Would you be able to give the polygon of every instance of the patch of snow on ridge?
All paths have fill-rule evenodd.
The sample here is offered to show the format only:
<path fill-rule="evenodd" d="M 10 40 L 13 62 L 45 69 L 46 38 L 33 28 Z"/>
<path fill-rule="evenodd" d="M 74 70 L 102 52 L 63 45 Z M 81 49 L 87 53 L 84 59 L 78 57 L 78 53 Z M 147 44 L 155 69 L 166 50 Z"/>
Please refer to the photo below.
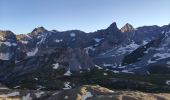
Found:
<path fill-rule="evenodd" d="M 28 41 L 21 41 L 21 43 L 26 44 L 28 44 Z"/>
<path fill-rule="evenodd" d="M 38 80 L 38 78 L 33 78 L 36 80 Z"/>
<path fill-rule="evenodd" d="M 123 73 L 132 73 L 134 72 L 130 72 L 129 70 L 122 70 Z"/>
<path fill-rule="evenodd" d="M 148 42 L 145 40 L 143 40 L 142 43 L 144 45 L 146 45 Z"/>
<path fill-rule="evenodd" d="M 41 34 L 41 39 L 39 42 L 38 41 L 36 46 L 40 46 L 43 42 L 44 43 L 47 37 L 48 33 L 45 33 Z"/>
<path fill-rule="evenodd" d="M 38 52 L 38 48 L 34 48 L 36 49 L 30 52 L 27 52 L 27 56 L 36 56 L 34 55 Z"/>
<path fill-rule="evenodd" d="M 120 47 L 118 50 L 119 53 L 124 54 L 128 52 L 131 52 L 138 48 L 140 45 L 136 44 L 135 42 L 131 42 L 131 44 L 124 46 Z"/>
<path fill-rule="evenodd" d="M 10 54 L 8 53 L 0 53 L 0 59 L 3 60 L 9 60 L 10 58 Z"/>
<path fill-rule="evenodd" d="M 64 88 L 63 89 L 65 90 L 73 88 L 70 86 L 70 82 L 64 82 Z"/>
<path fill-rule="evenodd" d="M 105 76 L 109 74 L 105 73 L 103 73 L 104 76 L 105 74 Z"/>
<path fill-rule="evenodd" d="M 70 76 L 72 74 L 69 69 L 66 73 L 63 74 L 66 76 Z"/>
<path fill-rule="evenodd" d="M 16 46 L 17 44 L 16 43 L 6 42 L 0 42 L 0 46 L 1 44 L 5 44 L 5 45 L 10 47 L 11 46 Z"/>
<path fill-rule="evenodd" d="M 70 35 L 71 37 L 75 37 L 77 35 L 75 33 L 71 33 Z"/>
<path fill-rule="evenodd" d="M 65 96 L 64 99 L 68 99 L 68 96 Z"/>
<path fill-rule="evenodd" d="M 166 32 L 164 31 L 160 32 L 163 34 Z"/>
<path fill-rule="evenodd" d="M 93 39 L 97 42 L 99 42 L 104 39 L 102 38 L 103 39 L 95 38 Z"/>
<path fill-rule="evenodd" d="M 32 100 L 31 96 L 30 98 L 30 93 L 26 94 L 28 95 L 22 97 L 22 100 Z"/>
<path fill-rule="evenodd" d="M 161 60 L 162 59 L 169 58 L 170 57 L 170 53 L 157 53 L 156 55 L 155 53 L 153 57 L 159 57 L 155 60 Z"/>
<path fill-rule="evenodd" d="M 35 93 L 36 97 L 37 98 L 41 97 L 42 94 L 43 96 L 44 92 L 43 91 Z"/>
<path fill-rule="evenodd" d="M 64 41 L 61 39 L 57 39 L 54 41 L 58 43 Z"/>
<path fill-rule="evenodd" d="M 168 80 L 164 83 L 166 83 L 166 85 L 170 85 L 170 80 Z"/>
<path fill-rule="evenodd" d="M 13 45 L 9 42 L 1 42 L 4 44 L 8 46 L 12 46 Z"/>
<path fill-rule="evenodd" d="M 53 69 L 58 69 L 59 65 L 59 63 L 55 63 L 57 64 L 52 64 L 54 65 Z"/>
<path fill-rule="evenodd" d="M 113 66 L 113 64 L 105 64 L 104 62 L 103 66 L 108 67 Z"/>
<path fill-rule="evenodd" d="M 152 61 L 150 58 L 148 61 L 148 64 L 151 64 L 156 62 L 157 61 Z"/>
<path fill-rule="evenodd" d="M 103 69 L 103 68 L 97 65 L 94 66 L 99 69 Z"/>

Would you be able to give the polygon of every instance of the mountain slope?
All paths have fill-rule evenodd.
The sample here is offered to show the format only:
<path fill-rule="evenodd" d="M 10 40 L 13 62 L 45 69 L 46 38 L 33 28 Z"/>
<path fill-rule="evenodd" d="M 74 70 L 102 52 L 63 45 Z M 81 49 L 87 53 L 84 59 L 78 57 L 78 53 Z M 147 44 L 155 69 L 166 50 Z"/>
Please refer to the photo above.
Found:
<path fill-rule="evenodd" d="M 144 74 L 169 74 L 170 72 L 169 62 L 170 58 L 170 43 L 169 45 L 170 37 L 170 25 L 166 25 L 161 27 L 156 25 L 152 26 L 145 26 L 134 29 L 132 25 L 128 24 L 118 30 L 116 23 L 112 23 L 108 28 L 96 31 L 97 32 L 86 33 L 79 30 L 73 30 L 60 32 L 55 30 L 49 31 L 43 27 L 36 28 L 31 32 L 27 34 L 22 34 L 16 35 L 10 31 L 0 31 L 0 71 L 0 81 L 4 82 L 4 84 L 9 84 L 12 86 L 23 85 L 26 87 L 31 85 L 29 84 L 24 84 L 30 81 L 36 84 L 29 88 L 34 88 L 39 85 L 47 85 L 48 82 L 57 84 L 57 86 L 52 85 L 47 87 L 50 89 L 60 89 L 64 87 L 64 82 L 62 79 L 68 76 L 80 75 L 87 72 L 91 72 L 101 70 L 110 70 L 109 74 L 117 73 Z M 107 73 L 104 74 L 107 75 Z"/>

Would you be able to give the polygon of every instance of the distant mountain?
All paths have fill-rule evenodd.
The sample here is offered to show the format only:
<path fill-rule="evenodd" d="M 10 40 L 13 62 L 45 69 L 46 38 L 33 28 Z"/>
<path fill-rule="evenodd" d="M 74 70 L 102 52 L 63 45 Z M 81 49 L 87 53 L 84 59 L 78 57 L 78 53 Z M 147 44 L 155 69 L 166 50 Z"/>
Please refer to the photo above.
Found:
<path fill-rule="evenodd" d="M 69 75 L 79 74 L 97 69 L 106 69 L 111 71 L 114 73 L 120 73 L 143 74 L 149 74 L 162 73 L 160 74 L 170 73 L 170 25 L 165 25 L 161 27 L 155 25 L 153 26 L 146 26 L 135 28 L 128 23 L 120 29 L 118 29 L 116 24 L 114 21 L 108 28 L 88 33 L 78 30 L 73 30 L 60 32 L 55 30 L 50 31 L 42 27 L 35 28 L 31 33 L 15 35 L 12 31 L 0 31 L 0 80 L 7 84 L 13 81 L 13 84 L 17 85 L 28 80 L 34 80 L 38 77 L 42 77 L 46 79 L 51 80 L 65 76 L 71 76 Z M 41 81 L 38 81 L 38 83 L 45 84 Z"/>

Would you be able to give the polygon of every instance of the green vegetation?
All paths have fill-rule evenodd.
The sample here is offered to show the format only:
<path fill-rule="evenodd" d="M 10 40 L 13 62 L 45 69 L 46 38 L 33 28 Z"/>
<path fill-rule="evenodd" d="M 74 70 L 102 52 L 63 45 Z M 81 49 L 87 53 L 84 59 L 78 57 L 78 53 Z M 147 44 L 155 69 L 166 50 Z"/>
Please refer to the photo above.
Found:
<path fill-rule="evenodd" d="M 64 69 L 59 70 L 55 70 L 55 71 L 51 69 L 51 71 L 47 71 L 42 69 L 41 71 L 36 72 L 28 74 L 19 78 L 12 80 L 14 81 L 7 85 L 14 87 L 20 85 L 22 89 L 23 88 L 34 89 L 38 89 L 39 87 L 37 86 L 41 86 L 45 87 L 44 90 L 59 90 L 63 89 L 65 81 L 66 82 L 70 82 L 72 87 L 73 88 L 77 86 L 86 85 L 99 85 L 110 89 L 137 90 L 147 92 L 170 92 L 170 86 L 168 86 L 165 84 L 166 80 L 170 80 L 170 74 L 161 74 L 141 75 L 127 74 L 119 73 L 121 74 L 116 74 L 109 70 L 100 69 L 96 69 L 89 71 L 85 71 L 82 73 L 78 73 L 74 74 L 71 76 L 64 76 Z M 37 78 L 38 78 L 38 80 L 34 79 Z"/>

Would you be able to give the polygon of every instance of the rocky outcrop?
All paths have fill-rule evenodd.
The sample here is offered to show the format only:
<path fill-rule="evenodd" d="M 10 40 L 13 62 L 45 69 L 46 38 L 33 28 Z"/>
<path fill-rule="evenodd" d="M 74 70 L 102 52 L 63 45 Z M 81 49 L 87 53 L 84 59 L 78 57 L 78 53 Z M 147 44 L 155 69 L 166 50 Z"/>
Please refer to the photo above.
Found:
<path fill-rule="evenodd" d="M 120 31 L 124 33 L 127 32 L 131 32 L 135 31 L 135 30 L 131 24 L 128 23 L 126 24 L 119 30 L 122 30 Z"/>
<path fill-rule="evenodd" d="M 35 100 L 33 99 L 42 100 L 159 100 L 169 100 L 170 96 L 170 94 L 166 93 L 147 93 L 135 91 L 116 91 L 110 90 L 106 88 L 98 86 L 94 86 L 86 85 L 84 86 L 83 86 L 73 89 L 61 91 L 54 91 L 52 92 L 48 91 L 30 90 L 0 90 L 0 100 Z"/>
<path fill-rule="evenodd" d="M 17 48 L 17 43 L 15 34 L 10 31 L 0 31 L 0 59 L 3 60 L 14 60 L 15 58 L 15 52 Z"/>

